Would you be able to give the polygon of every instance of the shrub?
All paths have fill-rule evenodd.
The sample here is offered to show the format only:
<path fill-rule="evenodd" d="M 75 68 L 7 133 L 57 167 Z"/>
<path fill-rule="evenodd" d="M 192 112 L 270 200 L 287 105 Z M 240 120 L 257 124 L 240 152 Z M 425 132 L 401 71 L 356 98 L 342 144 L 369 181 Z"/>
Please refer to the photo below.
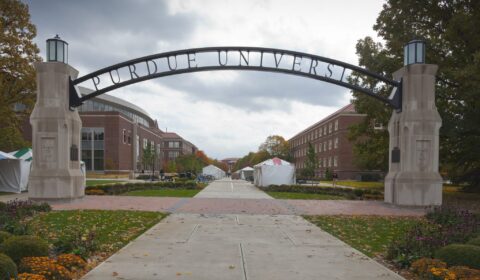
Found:
<path fill-rule="evenodd" d="M 22 259 L 19 270 L 23 272 L 36 274 L 41 275 L 48 279 L 63 280 L 68 280 L 72 279 L 70 271 L 63 266 L 57 263 L 57 261 L 46 257 L 27 257 Z"/>
<path fill-rule="evenodd" d="M 2 202 L 0 202 L 0 212 L 1 212 L 5 211 L 6 207 L 6 203 Z"/>
<path fill-rule="evenodd" d="M 474 236 L 478 235 L 479 225 L 479 217 L 470 212 L 446 207 L 433 209 L 434 211 L 426 215 L 427 220 L 419 222 L 410 229 L 406 231 L 405 235 L 396 240 L 389 245 L 387 257 L 403 267 L 408 266 L 411 262 L 423 257 L 429 258 L 434 257 L 435 251 L 444 246 L 454 243 L 464 243 Z"/>
<path fill-rule="evenodd" d="M 461 266 L 454 266 L 449 268 L 449 272 L 454 274 L 456 278 L 455 279 L 461 280 L 465 280 L 480 279 L 480 270 L 476 269 L 472 269 L 467 267 Z"/>
<path fill-rule="evenodd" d="M 442 260 L 427 258 L 422 258 L 412 263 L 411 268 L 412 272 L 422 278 L 428 278 L 432 268 L 446 268 L 447 264 L 446 263 L 441 261 Z"/>
<path fill-rule="evenodd" d="M 88 189 L 88 188 L 85 190 L 85 194 L 88 195 L 105 195 L 105 191 L 104 191 L 101 189 Z"/>
<path fill-rule="evenodd" d="M 307 193 L 322 194 L 343 196 L 349 199 L 366 199 L 370 196 L 379 197 L 383 197 L 383 195 L 380 191 L 371 189 L 360 189 L 340 188 L 317 186 L 295 185 L 271 185 L 264 189 L 268 191 L 287 192 L 303 193 Z"/>
<path fill-rule="evenodd" d="M 74 254 L 63 254 L 57 257 L 57 263 L 63 266 L 71 271 L 84 268 L 88 265 L 87 264 L 82 258 Z"/>
<path fill-rule="evenodd" d="M 49 248 L 47 242 L 37 237 L 31 236 L 15 236 L 10 238 L 3 242 L 0 246 L 0 252 L 5 254 L 9 256 L 16 264 L 20 263 L 21 259 L 25 257 L 43 256 L 47 256 Z"/>
<path fill-rule="evenodd" d="M 435 252 L 435 257 L 446 262 L 449 266 L 466 266 L 477 269 L 480 269 L 480 247 L 472 245 L 462 244 L 451 244 L 440 249 Z"/>
<path fill-rule="evenodd" d="M 1 244 L 7 239 L 13 236 L 8 232 L 4 231 L 0 231 L 0 244 Z"/>
<path fill-rule="evenodd" d="M 17 267 L 11 258 L 4 254 L 0 254 L 0 279 L 8 279 L 17 275 Z"/>
<path fill-rule="evenodd" d="M 51 207 L 47 203 L 37 204 L 29 200 L 22 200 L 16 199 L 11 201 L 7 202 L 4 212 L 8 214 L 13 217 L 20 219 L 31 216 L 37 212 L 47 212 L 51 210 Z"/>
<path fill-rule="evenodd" d="M 189 181 L 175 182 L 146 182 L 138 183 L 116 184 L 102 185 L 88 186 L 86 189 L 86 194 L 91 194 L 92 192 L 95 194 L 99 194 L 101 193 L 111 195 L 116 195 L 131 191 L 140 190 L 155 190 L 160 189 L 171 188 L 178 189 L 176 188 L 187 189 L 196 189 L 202 187 L 193 180 L 187 180 Z"/>
<path fill-rule="evenodd" d="M 27 273 L 20 273 L 17 278 L 14 279 L 16 280 L 48 280 L 45 276 L 37 274 Z"/>
<path fill-rule="evenodd" d="M 466 243 L 470 245 L 480 246 L 480 236 L 479 236 L 475 238 L 473 238 Z"/>
<path fill-rule="evenodd" d="M 85 233 L 79 231 L 73 233 L 69 235 L 65 235 L 58 239 L 54 244 L 55 250 L 56 248 L 57 253 L 73 253 L 81 256 L 86 258 L 87 257 L 98 249 L 98 243 L 96 239 L 96 231 L 89 231 Z"/>

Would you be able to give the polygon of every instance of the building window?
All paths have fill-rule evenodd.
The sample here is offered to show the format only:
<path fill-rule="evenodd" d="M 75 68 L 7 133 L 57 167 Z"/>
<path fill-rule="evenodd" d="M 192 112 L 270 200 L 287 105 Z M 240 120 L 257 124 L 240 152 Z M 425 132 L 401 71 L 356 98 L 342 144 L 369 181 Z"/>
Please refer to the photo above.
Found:
<path fill-rule="evenodd" d="M 327 167 L 327 158 L 325 158 L 327 157 L 323 158 L 323 167 Z"/>
<path fill-rule="evenodd" d="M 331 167 L 332 165 L 332 159 L 330 156 L 328 159 L 328 167 Z"/>
<path fill-rule="evenodd" d="M 81 160 L 85 162 L 85 166 L 87 171 L 104 171 L 104 128 L 90 128 L 86 127 L 88 128 L 83 128 L 81 133 L 82 137 L 81 146 Z"/>
<path fill-rule="evenodd" d="M 180 146 L 180 142 L 178 141 L 172 141 L 168 142 L 168 147 L 171 148 L 179 148 Z"/>
<path fill-rule="evenodd" d="M 177 151 L 170 151 L 169 150 L 168 155 L 169 160 L 174 160 L 179 156 L 179 152 Z"/>
<path fill-rule="evenodd" d="M 128 134 L 127 139 L 128 145 L 131 145 L 131 131 L 128 131 Z"/>
<path fill-rule="evenodd" d="M 327 145 L 326 147 L 327 143 L 328 142 L 323 142 L 323 150 L 326 151 L 327 151 L 327 147 L 326 149 Z"/>
<path fill-rule="evenodd" d="M 334 156 L 333 161 L 334 168 L 335 167 L 339 166 L 338 165 L 338 160 L 337 156 Z"/>
<path fill-rule="evenodd" d="M 329 134 L 332 132 L 332 123 L 329 123 L 328 128 L 329 126 L 328 130 Z"/>
<path fill-rule="evenodd" d="M 334 143 L 334 148 L 337 149 L 338 147 L 338 138 L 335 138 Z"/>
<path fill-rule="evenodd" d="M 335 131 L 339 130 L 338 129 L 338 120 L 335 120 Z"/>
<path fill-rule="evenodd" d="M 148 145 L 148 139 L 144 138 L 143 141 L 143 149 L 146 149 Z"/>
<path fill-rule="evenodd" d="M 331 150 L 332 148 L 332 142 L 331 138 L 328 142 L 328 149 Z"/>
<path fill-rule="evenodd" d="M 327 135 L 327 127 L 326 124 L 323 128 L 323 135 Z"/>
<path fill-rule="evenodd" d="M 123 144 L 127 144 L 127 133 L 125 129 L 123 129 L 122 132 Z"/>

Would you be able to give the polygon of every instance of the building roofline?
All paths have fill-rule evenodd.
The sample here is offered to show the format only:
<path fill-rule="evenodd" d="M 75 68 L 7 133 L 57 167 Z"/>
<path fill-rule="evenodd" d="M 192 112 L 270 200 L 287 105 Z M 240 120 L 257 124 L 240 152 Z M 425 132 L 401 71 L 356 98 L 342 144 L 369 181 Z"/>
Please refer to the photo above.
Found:
<path fill-rule="evenodd" d="M 304 133 L 325 122 L 337 116 L 344 115 L 356 115 L 361 116 L 364 114 L 358 114 L 355 109 L 354 103 L 350 103 L 332 113 L 326 117 L 317 122 L 303 130 L 291 137 L 288 141 L 289 141 Z"/>

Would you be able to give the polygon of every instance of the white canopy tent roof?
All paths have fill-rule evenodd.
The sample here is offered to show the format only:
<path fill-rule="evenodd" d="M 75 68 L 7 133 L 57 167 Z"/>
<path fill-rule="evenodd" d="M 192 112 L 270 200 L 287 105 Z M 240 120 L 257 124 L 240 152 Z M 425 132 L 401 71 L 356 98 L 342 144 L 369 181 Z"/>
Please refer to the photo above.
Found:
<path fill-rule="evenodd" d="M 205 175 L 210 175 L 214 177 L 216 179 L 220 179 L 225 177 L 226 175 L 226 173 L 221 169 L 213 165 L 208 165 L 202 169 L 202 174 Z"/>
<path fill-rule="evenodd" d="M 248 166 L 240 170 L 240 179 L 244 180 L 248 180 L 249 178 L 253 177 L 254 173 L 254 169 L 251 167 Z"/>
<path fill-rule="evenodd" d="M 9 153 L 0 152 L 0 191 L 7 192 L 14 192 L 19 193 L 27 190 L 28 180 L 29 176 L 32 157 L 32 150 L 29 148 L 23 148 L 19 150 Z"/>
<path fill-rule="evenodd" d="M 278 158 L 273 158 L 258 164 L 254 166 L 254 182 L 255 186 L 262 186 L 262 187 L 271 185 L 294 184 L 295 180 L 295 169 L 294 165 L 288 162 Z"/>

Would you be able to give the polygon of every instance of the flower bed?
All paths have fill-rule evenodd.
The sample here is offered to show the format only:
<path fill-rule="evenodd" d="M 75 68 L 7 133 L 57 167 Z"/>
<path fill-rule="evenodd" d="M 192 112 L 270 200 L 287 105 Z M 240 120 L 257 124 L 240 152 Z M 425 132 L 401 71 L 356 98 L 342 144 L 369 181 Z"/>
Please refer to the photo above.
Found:
<path fill-rule="evenodd" d="M 319 194 L 339 196 L 342 196 L 348 199 L 383 199 L 383 193 L 377 190 L 371 189 L 360 189 L 340 188 L 317 186 L 293 185 L 271 185 L 262 189 L 269 192 L 285 192 L 300 193 Z"/>
<path fill-rule="evenodd" d="M 156 190 L 168 188 L 169 189 L 200 189 L 203 185 L 199 184 L 195 181 L 191 180 L 192 181 L 176 182 L 151 182 L 137 183 L 115 184 L 101 185 L 91 186 L 87 186 L 85 192 L 88 195 L 117 195 L 122 194 L 128 192 L 140 190 Z"/>

